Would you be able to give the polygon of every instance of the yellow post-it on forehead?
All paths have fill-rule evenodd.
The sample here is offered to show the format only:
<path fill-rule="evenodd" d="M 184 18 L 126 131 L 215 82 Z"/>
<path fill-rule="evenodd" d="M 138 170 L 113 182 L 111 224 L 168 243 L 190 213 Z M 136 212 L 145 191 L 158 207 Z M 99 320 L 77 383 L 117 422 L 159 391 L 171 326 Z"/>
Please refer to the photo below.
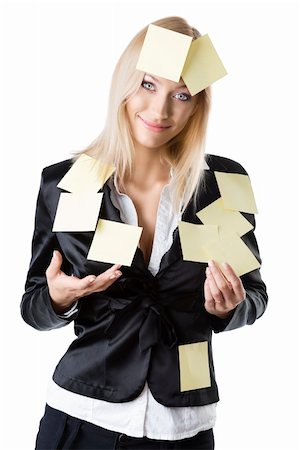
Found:
<path fill-rule="evenodd" d="M 206 253 L 203 248 L 203 245 L 209 241 L 218 239 L 218 227 L 214 225 L 200 225 L 182 221 L 178 221 L 178 227 L 183 258 L 185 260 L 199 262 L 208 262 L 208 258 Z"/>
<path fill-rule="evenodd" d="M 92 243 L 88 254 L 87 259 L 91 260 L 123 265 L 130 266 L 132 262 L 142 231 L 142 227 L 122 223 L 103 219 L 99 219 Z"/>
<path fill-rule="evenodd" d="M 209 242 L 204 245 L 204 249 L 207 254 L 208 259 L 212 259 L 217 262 L 222 270 L 221 262 L 227 262 L 231 265 L 238 277 L 260 267 L 260 264 L 253 254 L 244 242 L 238 235 L 237 233 L 221 233 L 219 236 L 219 240 Z"/>
<path fill-rule="evenodd" d="M 178 345 L 179 357 L 180 385 L 180 392 L 196 389 L 206 388 L 211 386 L 211 382 L 208 352 L 208 341 L 199 342 L 188 344 Z"/>
<path fill-rule="evenodd" d="M 137 64 L 136 69 L 174 81 L 179 82 L 192 39 L 192 37 L 151 24 L 150 24 L 147 31 Z"/>
<path fill-rule="evenodd" d="M 61 193 L 58 204 L 52 232 L 83 232 L 94 231 L 96 227 L 102 200 L 103 193 L 82 195 L 67 193 Z"/>
<path fill-rule="evenodd" d="M 220 198 L 215 201 L 200 211 L 196 213 L 196 214 L 203 223 L 207 225 L 219 225 L 219 232 L 229 232 L 233 231 L 237 232 L 241 237 L 253 228 L 253 225 L 247 220 L 244 217 L 240 212 L 233 210 L 225 209 L 223 200 L 224 199 Z"/>
<path fill-rule="evenodd" d="M 189 50 L 182 74 L 182 77 L 191 94 L 194 95 L 206 88 L 219 79 L 223 77 L 227 74 L 226 70 L 215 49 L 207 33 L 206 35 L 200 37 L 193 41 Z"/>
<path fill-rule="evenodd" d="M 75 162 L 61 180 L 57 186 L 62 189 L 66 190 L 73 193 L 96 193 L 101 189 L 106 181 L 114 171 L 115 167 L 111 165 L 103 164 L 99 161 L 83 153 Z"/>
<path fill-rule="evenodd" d="M 248 175 L 229 173 L 218 172 L 214 172 L 221 195 L 222 199 L 223 199 L 225 208 L 239 211 L 249 213 L 257 213 L 257 208 L 251 184 L 250 179 Z"/>

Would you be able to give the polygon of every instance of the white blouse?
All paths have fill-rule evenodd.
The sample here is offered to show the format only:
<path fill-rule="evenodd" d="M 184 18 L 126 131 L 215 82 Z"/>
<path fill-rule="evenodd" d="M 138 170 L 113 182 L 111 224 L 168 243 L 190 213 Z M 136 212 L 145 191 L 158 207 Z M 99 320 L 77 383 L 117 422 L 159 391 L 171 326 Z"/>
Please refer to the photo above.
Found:
<path fill-rule="evenodd" d="M 215 424 L 216 416 L 216 403 L 203 406 L 173 407 L 167 407 L 154 400 L 146 380 L 144 388 L 140 395 L 132 401 L 116 403 L 95 399 L 69 391 L 59 386 L 51 379 L 48 386 L 46 401 L 49 405 L 70 415 L 110 430 L 135 437 L 147 436 L 148 438 L 162 440 L 177 440 L 195 436 L 198 432 L 212 428 Z M 173 232 L 181 219 L 181 213 L 176 214 L 172 213 L 169 183 L 162 190 L 158 209 L 152 251 L 148 267 L 149 271 L 154 275 L 158 272 L 161 259 L 168 250 L 172 244 Z M 134 204 L 129 196 L 120 192 L 117 183 L 115 174 L 108 181 L 111 191 L 111 200 L 115 207 L 119 209 L 121 220 L 126 224 L 138 225 L 137 213 Z"/>

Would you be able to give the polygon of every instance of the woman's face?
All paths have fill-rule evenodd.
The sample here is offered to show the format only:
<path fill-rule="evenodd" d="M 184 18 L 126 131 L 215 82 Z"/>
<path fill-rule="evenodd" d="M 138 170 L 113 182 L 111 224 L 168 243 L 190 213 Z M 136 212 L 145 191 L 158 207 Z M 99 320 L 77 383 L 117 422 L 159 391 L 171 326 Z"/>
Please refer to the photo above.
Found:
<path fill-rule="evenodd" d="M 194 110 L 197 100 L 196 96 L 191 96 L 182 79 L 178 83 L 167 79 L 155 76 L 146 73 L 138 92 L 127 100 L 126 107 L 135 145 L 150 149 L 157 149 L 161 148 L 169 141 L 181 132 Z"/>

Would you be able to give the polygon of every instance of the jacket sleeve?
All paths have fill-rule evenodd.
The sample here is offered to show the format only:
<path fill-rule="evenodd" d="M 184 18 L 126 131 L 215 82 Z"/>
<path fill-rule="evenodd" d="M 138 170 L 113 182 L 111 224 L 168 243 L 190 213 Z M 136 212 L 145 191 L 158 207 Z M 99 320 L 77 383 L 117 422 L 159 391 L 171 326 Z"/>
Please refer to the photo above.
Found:
<path fill-rule="evenodd" d="M 20 307 L 22 317 L 26 323 L 38 330 L 48 330 L 63 327 L 72 321 L 78 315 L 78 308 L 71 307 L 70 314 L 58 314 L 54 311 L 47 283 L 45 272 L 52 258 L 53 250 L 57 249 L 63 254 L 63 261 L 62 270 L 68 274 L 72 274 L 72 268 L 65 258 L 57 240 L 56 235 L 52 230 L 52 221 L 44 199 L 43 171 L 40 187 L 37 200 L 35 218 L 35 225 L 32 242 L 32 251 L 30 264 L 25 285 L 25 292 L 22 298 Z"/>
<path fill-rule="evenodd" d="M 246 294 L 245 300 L 243 301 L 235 308 L 227 319 L 221 319 L 216 316 L 211 315 L 212 328 L 216 332 L 232 330 L 243 326 L 253 324 L 255 320 L 262 316 L 266 308 L 268 300 L 268 297 L 265 284 L 262 280 L 259 268 L 252 271 L 241 276 L 241 278 Z M 261 260 L 256 239 L 254 232 L 255 228 L 255 218 L 253 214 L 247 214 L 243 213 L 246 219 L 251 222 L 254 228 L 242 237 L 241 238 L 261 264 L 262 260 Z"/>

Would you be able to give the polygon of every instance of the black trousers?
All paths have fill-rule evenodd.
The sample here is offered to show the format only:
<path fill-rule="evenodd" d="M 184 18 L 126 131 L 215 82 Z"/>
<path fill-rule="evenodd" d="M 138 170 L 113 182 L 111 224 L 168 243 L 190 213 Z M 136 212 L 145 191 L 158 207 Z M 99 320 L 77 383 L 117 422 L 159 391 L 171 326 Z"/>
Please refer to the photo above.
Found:
<path fill-rule="evenodd" d="M 63 412 L 53 408 L 46 403 L 45 412 L 40 422 L 39 428 L 36 440 L 36 450 L 117 450 L 121 449 L 136 450 L 150 449 L 155 450 L 167 449 L 198 450 L 214 450 L 214 438 L 212 429 L 205 431 L 199 433 L 193 437 L 179 440 L 156 440 L 145 437 L 139 438 L 128 436 L 125 434 L 108 430 L 85 421 L 71 416 Z"/>

